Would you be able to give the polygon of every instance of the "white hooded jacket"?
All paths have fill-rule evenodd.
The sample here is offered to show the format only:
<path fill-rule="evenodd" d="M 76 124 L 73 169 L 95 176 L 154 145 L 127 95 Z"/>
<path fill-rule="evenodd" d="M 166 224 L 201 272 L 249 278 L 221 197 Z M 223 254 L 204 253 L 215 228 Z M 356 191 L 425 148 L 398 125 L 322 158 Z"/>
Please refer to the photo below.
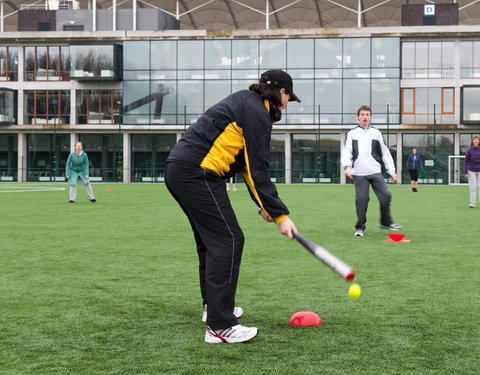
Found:
<path fill-rule="evenodd" d="M 343 168 L 350 167 L 352 175 L 363 176 L 371 175 L 377 173 L 381 173 L 381 162 L 383 162 L 388 174 L 395 173 L 395 166 L 391 155 L 385 143 L 383 136 L 379 130 L 370 125 L 366 128 L 358 126 L 348 132 L 344 147 L 342 151 L 341 162 Z"/>

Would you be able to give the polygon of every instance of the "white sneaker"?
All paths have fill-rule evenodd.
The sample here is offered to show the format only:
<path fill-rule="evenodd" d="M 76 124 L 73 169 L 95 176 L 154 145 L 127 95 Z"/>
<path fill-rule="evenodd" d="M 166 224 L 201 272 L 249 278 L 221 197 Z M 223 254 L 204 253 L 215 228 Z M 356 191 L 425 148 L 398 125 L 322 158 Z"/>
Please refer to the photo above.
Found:
<path fill-rule="evenodd" d="M 364 236 L 364 231 L 360 229 L 359 229 L 355 231 L 354 236 Z"/>
<path fill-rule="evenodd" d="M 241 317 L 243 314 L 243 309 L 240 307 L 234 307 L 234 312 L 233 310 L 234 315 L 237 319 Z M 202 322 L 206 323 L 207 321 L 207 307 L 205 304 L 202 316 Z"/>
<path fill-rule="evenodd" d="M 213 330 L 207 326 L 205 336 L 205 342 L 210 343 L 240 343 L 248 341 L 255 337 L 258 333 L 258 329 L 255 327 L 246 327 L 239 324 L 225 329 Z"/>

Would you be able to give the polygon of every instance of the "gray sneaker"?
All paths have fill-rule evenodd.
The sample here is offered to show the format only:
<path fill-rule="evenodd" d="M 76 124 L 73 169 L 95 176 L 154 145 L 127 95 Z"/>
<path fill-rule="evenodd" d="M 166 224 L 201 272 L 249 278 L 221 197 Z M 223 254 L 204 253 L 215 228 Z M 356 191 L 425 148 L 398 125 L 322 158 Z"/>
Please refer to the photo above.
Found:
<path fill-rule="evenodd" d="M 378 226 L 380 229 L 384 229 L 393 231 L 397 231 L 402 228 L 401 226 L 395 223 L 393 223 L 388 226 L 386 226 L 382 224 L 378 224 Z"/>
<path fill-rule="evenodd" d="M 355 231 L 354 236 L 362 236 L 363 238 L 364 234 L 364 231 L 360 229 L 359 229 Z"/>

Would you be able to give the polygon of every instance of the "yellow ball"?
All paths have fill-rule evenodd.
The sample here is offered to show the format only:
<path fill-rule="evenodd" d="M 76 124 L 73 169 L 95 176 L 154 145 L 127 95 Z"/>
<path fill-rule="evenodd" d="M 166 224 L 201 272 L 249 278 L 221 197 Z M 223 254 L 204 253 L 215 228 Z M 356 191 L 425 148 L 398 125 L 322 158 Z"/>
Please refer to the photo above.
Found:
<path fill-rule="evenodd" d="M 352 284 L 349 289 L 349 297 L 354 298 L 359 298 L 361 294 L 361 287 L 357 284 Z"/>

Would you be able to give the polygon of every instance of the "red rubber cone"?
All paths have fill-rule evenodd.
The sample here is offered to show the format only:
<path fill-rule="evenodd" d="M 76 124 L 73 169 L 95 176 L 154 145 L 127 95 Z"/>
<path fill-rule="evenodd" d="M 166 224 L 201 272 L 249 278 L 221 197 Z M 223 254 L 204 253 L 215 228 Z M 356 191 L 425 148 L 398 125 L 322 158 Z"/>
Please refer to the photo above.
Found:
<path fill-rule="evenodd" d="M 289 321 L 289 325 L 294 326 L 308 326 L 321 325 L 322 321 L 320 317 L 316 313 L 309 311 L 301 311 L 293 314 Z"/>

